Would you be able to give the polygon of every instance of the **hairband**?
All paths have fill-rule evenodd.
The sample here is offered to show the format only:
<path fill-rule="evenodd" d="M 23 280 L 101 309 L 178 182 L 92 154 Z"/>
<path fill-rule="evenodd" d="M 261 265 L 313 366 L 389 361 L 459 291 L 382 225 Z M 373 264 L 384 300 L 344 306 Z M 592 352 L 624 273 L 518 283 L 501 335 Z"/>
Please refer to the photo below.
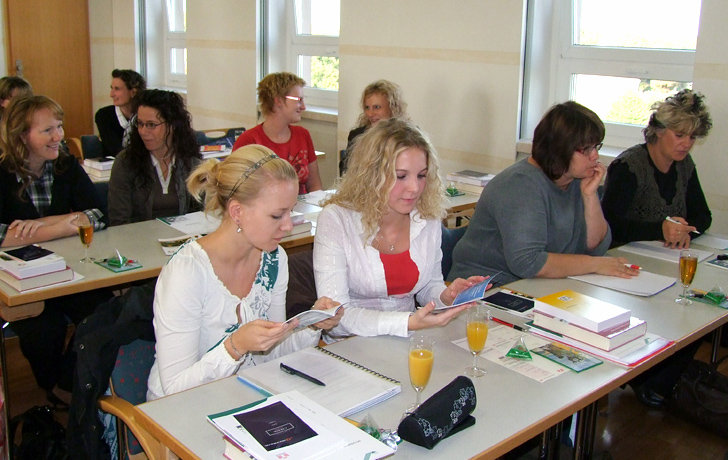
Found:
<path fill-rule="evenodd" d="M 232 196 L 243 182 L 253 174 L 256 170 L 269 161 L 275 159 L 279 158 L 277 154 L 272 154 L 263 158 L 254 164 L 246 170 L 235 184 L 228 196 L 228 199 Z"/>

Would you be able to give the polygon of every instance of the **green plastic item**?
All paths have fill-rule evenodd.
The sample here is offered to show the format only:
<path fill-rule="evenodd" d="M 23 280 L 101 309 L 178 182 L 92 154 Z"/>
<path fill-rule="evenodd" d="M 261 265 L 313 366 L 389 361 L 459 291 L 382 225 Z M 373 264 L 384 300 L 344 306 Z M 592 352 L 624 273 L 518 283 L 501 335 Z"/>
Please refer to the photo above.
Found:
<path fill-rule="evenodd" d="M 526 345 L 523 337 L 519 337 L 519 338 L 514 344 L 511 348 L 506 355 L 508 357 L 522 359 L 533 360 L 530 352 Z"/>

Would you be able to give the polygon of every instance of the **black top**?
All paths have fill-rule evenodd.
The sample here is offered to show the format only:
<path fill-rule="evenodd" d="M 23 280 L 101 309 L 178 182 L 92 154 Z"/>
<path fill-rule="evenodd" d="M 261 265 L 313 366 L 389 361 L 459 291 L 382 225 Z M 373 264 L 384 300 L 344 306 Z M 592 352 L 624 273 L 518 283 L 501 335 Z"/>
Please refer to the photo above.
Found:
<path fill-rule="evenodd" d="M 662 228 L 664 217 L 656 221 L 637 220 L 626 216 L 631 213 L 634 203 L 641 199 L 636 192 L 639 186 L 637 176 L 629 168 L 628 164 L 618 158 L 609 165 L 602 203 L 604 215 L 612 230 L 613 247 L 633 241 L 660 240 L 664 239 Z M 686 215 L 682 216 L 689 224 L 696 227 L 699 232 L 703 232 L 709 228 L 712 222 L 712 216 L 698 178 L 697 170 L 693 169 L 686 186 L 685 199 Z M 647 160 L 654 173 L 654 179 L 660 195 L 667 205 L 671 205 L 676 198 L 678 178 L 677 166 L 679 162 L 674 162 L 667 173 L 663 173 L 656 168 L 648 153 Z M 646 145 L 634 146 L 631 150 L 642 146 L 647 153 Z M 691 237 L 698 236 L 691 233 Z"/>
<path fill-rule="evenodd" d="M 104 156 L 111 156 L 115 157 L 122 149 L 122 144 L 125 129 L 119 124 L 114 105 L 101 108 L 95 113 L 95 120 L 103 146 Z"/>
<path fill-rule="evenodd" d="M 104 206 L 96 188 L 76 159 L 67 153 L 61 153 L 56 161 L 53 184 L 51 191 L 51 203 L 46 215 L 60 215 L 92 209 L 99 209 L 103 214 L 101 221 L 108 225 L 107 211 Z M 22 198 L 18 197 L 17 192 L 21 186 L 15 174 L 8 172 L 4 165 L 0 164 L 0 222 L 9 225 L 15 220 L 37 219 L 41 217 L 25 191 Z"/>

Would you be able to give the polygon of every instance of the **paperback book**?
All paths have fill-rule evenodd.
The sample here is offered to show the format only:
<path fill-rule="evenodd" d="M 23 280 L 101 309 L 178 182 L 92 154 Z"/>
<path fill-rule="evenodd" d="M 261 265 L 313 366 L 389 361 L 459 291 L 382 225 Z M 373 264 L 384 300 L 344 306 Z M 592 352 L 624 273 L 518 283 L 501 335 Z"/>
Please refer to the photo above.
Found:
<path fill-rule="evenodd" d="M 539 298 L 539 302 L 535 307 L 535 312 L 540 312 L 569 322 L 595 332 L 601 332 L 607 329 L 630 323 L 631 311 L 623 308 L 571 290 L 565 290 Z"/>

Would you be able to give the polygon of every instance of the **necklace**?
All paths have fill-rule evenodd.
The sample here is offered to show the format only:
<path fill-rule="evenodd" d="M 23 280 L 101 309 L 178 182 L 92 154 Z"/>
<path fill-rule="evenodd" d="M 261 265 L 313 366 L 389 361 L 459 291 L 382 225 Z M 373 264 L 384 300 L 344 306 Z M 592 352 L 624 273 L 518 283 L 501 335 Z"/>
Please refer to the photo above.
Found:
<path fill-rule="evenodd" d="M 379 240 L 380 240 L 386 245 L 389 247 L 389 252 L 393 253 L 394 252 L 397 241 L 402 229 L 400 228 L 396 235 L 394 240 L 391 244 L 385 239 L 383 234 L 381 232 L 381 228 L 379 232 L 380 233 L 378 237 L 377 238 L 377 245 L 380 250 L 382 249 Z"/>

